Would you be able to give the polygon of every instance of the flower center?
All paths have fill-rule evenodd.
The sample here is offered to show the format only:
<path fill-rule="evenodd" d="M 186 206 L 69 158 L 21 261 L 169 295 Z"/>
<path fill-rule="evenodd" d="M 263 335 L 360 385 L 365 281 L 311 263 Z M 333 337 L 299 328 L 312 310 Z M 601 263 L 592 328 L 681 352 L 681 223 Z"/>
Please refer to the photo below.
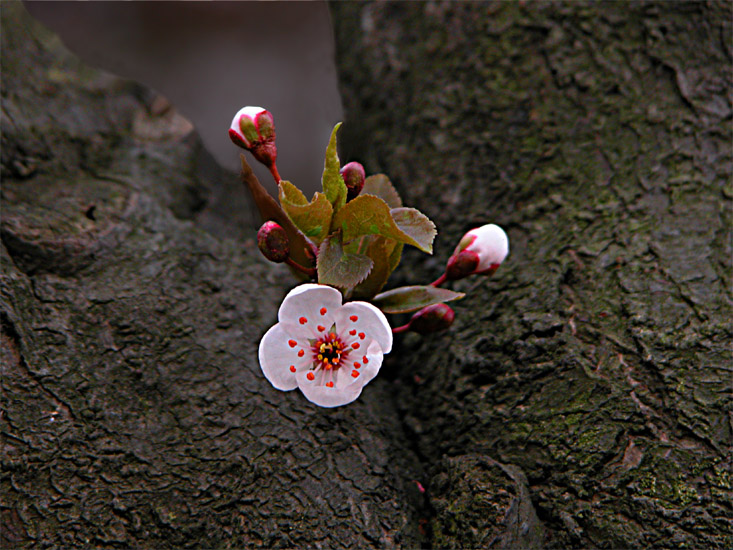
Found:
<path fill-rule="evenodd" d="M 329 333 L 313 342 L 312 347 L 314 362 L 314 368 L 320 366 L 325 369 L 337 369 L 345 358 L 348 352 L 338 335 L 330 331 Z"/>

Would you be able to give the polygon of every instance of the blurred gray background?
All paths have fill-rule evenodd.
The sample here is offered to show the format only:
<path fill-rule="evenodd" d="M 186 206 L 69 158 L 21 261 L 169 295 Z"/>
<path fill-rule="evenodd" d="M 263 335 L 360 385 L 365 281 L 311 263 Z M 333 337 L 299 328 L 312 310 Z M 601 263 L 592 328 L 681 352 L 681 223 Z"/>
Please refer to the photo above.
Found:
<path fill-rule="evenodd" d="M 334 42 L 328 6 L 324 2 L 73 2 L 25 1 L 28 11 L 60 36 L 66 46 L 89 64 L 149 86 L 164 96 L 195 126 L 205 146 L 225 169 L 238 170 L 240 150 L 229 141 L 227 131 L 232 118 L 238 109 L 246 105 L 259 105 L 273 112 L 276 122 L 279 170 L 282 177 L 291 180 L 309 194 L 319 188 L 325 150 L 331 129 L 343 117 L 334 59 Z M 254 166 L 261 181 L 273 192 L 274 186 L 267 170 Z"/>

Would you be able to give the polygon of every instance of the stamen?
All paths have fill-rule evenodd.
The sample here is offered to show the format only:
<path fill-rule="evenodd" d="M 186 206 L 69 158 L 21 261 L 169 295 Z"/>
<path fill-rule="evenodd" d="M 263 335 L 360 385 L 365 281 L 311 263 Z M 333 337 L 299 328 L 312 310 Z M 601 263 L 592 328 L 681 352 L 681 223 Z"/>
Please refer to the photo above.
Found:
<path fill-rule="evenodd" d="M 367 364 L 369 361 L 367 357 L 368 356 L 364 356 L 362 360 L 364 364 Z"/>
<path fill-rule="evenodd" d="M 305 353 L 306 352 L 302 349 L 297 353 L 298 357 L 303 357 Z"/>
<path fill-rule="evenodd" d="M 358 320 L 358 316 L 354 315 L 353 315 L 349 317 L 352 322 L 356 322 Z"/>
<path fill-rule="evenodd" d="M 314 373 L 311 371 L 312 372 L 308 372 L 307 375 L 306 374 L 308 380 L 313 381 L 315 377 Z"/>
<path fill-rule="evenodd" d="M 302 325 L 307 323 L 307 319 L 304 317 L 300 317 L 299 319 L 299 323 Z"/>
<path fill-rule="evenodd" d="M 335 372 L 341 365 L 341 361 L 346 359 L 349 350 L 344 348 L 346 347 L 338 335 L 331 331 L 317 339 L 310 340 L 312 348 L 314 367 L 317 371 L 319 367 L 325 372 Z"/>
<path fill-rule="evenodd" d="M 365 333 L 361 332 L 359 334 L 359 338 L 363 340 L 365 337 Z"/>
<path fill-rule="evenodd" d="M 296 372 L 296 367 L 293 365 L 290 366 L 290 371 L 294 373 Z"/>
<path fill-rule="evenodd" d="M 297 344 L 298 343 L 294 340 L 290 339 L 288 342 L 289 346 L 292 348 L 294 348 Z"/>
<path fill-rule="evenodd" d="M 360 372 L 356 370 L 353 370 L 351 374 L 352 377 L 357 378 L 360 374 Z"/>
<path fill-rule="evenodd" d="M 325 384 L 328 387 L 333 387 L 334 385 L 332 381 L 330 381 Z"/>
<path fill-rule="evenodd" d="M 317 328 L 318 331 L 321 332 L 325 331 L 325 327 L 321 325 L 318 325 Z"/>
<path fill-rule="evenodd" d="M 325 315 L 327 312 L 327 308 L 324 307 L 320 309 L 320 313 L 321 315 Z"/>
<path fill-rule="evenodd" d="M 362 365 L 358 362 L 354 362 L 354 368 L 359 369 L 361 366 Z"/>
<path fill-rule="evenodd" d="M 349 331 L 349 334 L 353 336 L 354 334 L 355 336 L 357 332 L 356 329 L 353 329 Z"/>
<path fill-rule="evenodd" d="M 357 342 L 353 342 L 355 343 L 351 343 L 353 344 L 351 345 L 353 349 L 358 349 L 360 346 L 361 345 Z"/>

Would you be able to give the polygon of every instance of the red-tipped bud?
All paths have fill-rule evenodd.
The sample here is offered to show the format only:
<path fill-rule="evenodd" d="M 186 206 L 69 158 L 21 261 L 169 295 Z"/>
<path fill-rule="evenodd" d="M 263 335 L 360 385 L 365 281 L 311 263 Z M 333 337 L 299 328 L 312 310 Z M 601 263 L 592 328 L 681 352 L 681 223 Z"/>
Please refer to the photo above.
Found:
<path fill-rule="evenodd" d="M 409 330 L 423 335 L 448 329 L 454 321 L 455 314 L 452 308 L 443 302 L 425 307 L 414 314 L 409 323 Z"/>
<path fill-rule="evenodd" d="M 347 188 L 347 202 L 358 196 L 363 188 L 365 180 L 365 171 L 362 165 L 357 162 L 350 162 L 341 168 L 340 173 L 344 180 Z"/>
<path fill-rule="evenodd" d="M 289 241 L 285 230 L 278 224 L 272 221 L 268 221 L 262 225 L 257 234 L 257 240 L 259 249 L 268 260 L 277 263 L 281 263 L 287 260 L 289 256 Z"/>
<path fill-rule="evenodd" d="M 498 226 L 491 223 L 467 232 L 461 240 L 447 263 L 446 276 L 447 280 L 457 280 L 473 274 L 481 274 L 490 275 L 494 273 L 506 257 L 509 251 L 508 239 L 506 233 Z"/>
<path fill-rule="evenodd" d="M 275 143 L 275 131 L 274 120 L 270 112 L 260 107 L 247 106 L 239 110 L 234 117 L 229 130 L 229 136 L 234 144 L 250 151 L 257 160 L 269 168 L 276 163 L 277 149 Z"/>

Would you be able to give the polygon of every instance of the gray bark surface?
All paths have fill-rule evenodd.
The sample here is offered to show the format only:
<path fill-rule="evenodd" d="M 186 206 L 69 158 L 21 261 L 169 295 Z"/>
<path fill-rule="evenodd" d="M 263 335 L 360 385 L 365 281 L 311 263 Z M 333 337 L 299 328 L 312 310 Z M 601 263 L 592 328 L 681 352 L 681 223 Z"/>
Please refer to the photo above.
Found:
<path fill-rule="evenodd" d="M 366 161 L 368 171 L 389 173 L 407 203 L 427 213 L 439 227 L 434 261 L 411 255 L 400 272 L 401 282 L 416 284 L 434 280 L 463 232 L 482 223 L 495 222 L 508 230 L 512 252 L 491 281 L 471 279 L 453 285 L 470 296 L 456 305 L 456 321 L 450 333 L 425 339 L 408 336 L 394 352 L 402 360 L 394 367 L 399 407 L 430 478 L 427 490 L 432 507 L 432 544 L 439 548 L 534 546 L 533 540 L 501 541 L 506 495 L 518 494 L 498 484 L 496 464 L 522 472 L 543 532 L 541 544 L 548 547 L 609 548 L 649 547 L 728 548 L 733 544 L 730 481 L 731 453 L 731 14 L 729 2 L 638 2 L 398 3 L 333 3 L 348 152 L 343 159 Z"/>
<path fill-rule="evenodd" d="M 259 258 L 243 189 L 235 174 L 218 174 L 219 182 L 195 139 L 174 112 L 156 113 L 148 90 L 84 67 L 24 13 L 19 3 L 2 3 L 2 231 L 0 301 L 2 320 L 2 547 L 105 548 L 385 547 L 418 546 L 419 466 L 411 455 L 394 407 L 383 399 L 385 381 L 374 381 L 355 405 L 337 410 L 319 409 L 296 392 L 278 392 L 263 378 L 257 362 L 259 337 L 276 321 L 277 309 L 291 279 L 288 272 Z"/>
<path fill-rule="evenodd" d="M 452 285 L 470 295 L 455 305 L 457 320 L 449 332 L 424 338 L 406 334 L 356 403 L 336 410 L 318 409 L 296 392 L 275 391 L 259 372 L 256 347 L 293 280 L 286 270 L 263 261 L 252 240 L 254 225 L 238 178 L 215 167 L 183 120 L 142 87 L 84 67 L 13 3 L 2 4 L 2 189 L 0 315 L 2 322 L 2 530 L 3 547 L 587 548 L 667 547 L 726 548 L 733 546 L 730 469 L 731 423 L 731 26 L 729 5 L 722 3 L 336 3 L 332 5 L 345 107 L 342 161 L 359 160 L 392 178 L 406 202 L 428 214 L 440 228 L 434 257 L 408 251 L 391 284 L 430 282 L 441 273 L 446 259 L 465 229 L 492 221 L 508 229 L 511 256 L 491 280 L 469 279 Z"/>

